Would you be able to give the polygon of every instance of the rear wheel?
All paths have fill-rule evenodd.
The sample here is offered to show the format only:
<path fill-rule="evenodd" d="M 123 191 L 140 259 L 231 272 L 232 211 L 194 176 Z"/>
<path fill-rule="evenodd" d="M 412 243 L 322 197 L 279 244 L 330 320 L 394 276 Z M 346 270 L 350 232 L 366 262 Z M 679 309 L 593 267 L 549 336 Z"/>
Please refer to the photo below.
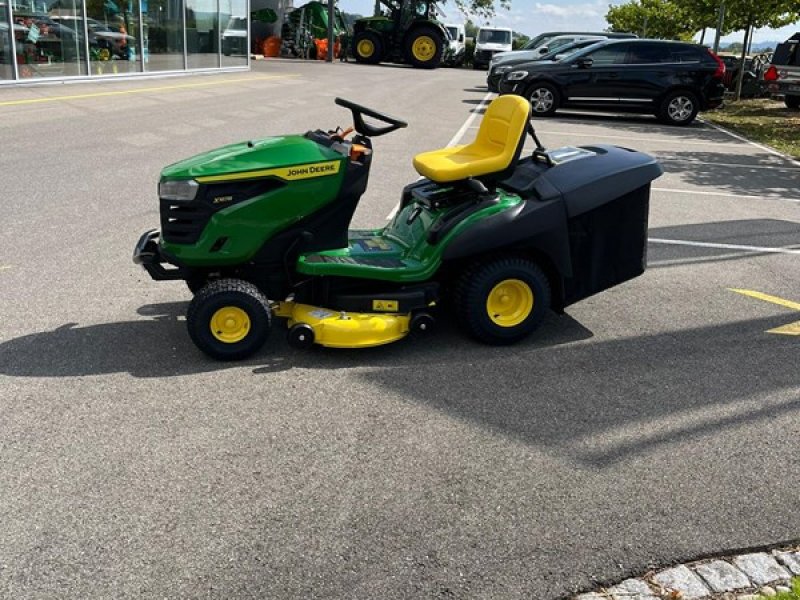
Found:
<path fill-rule="evenodd" d="M 527 95 L 531 105 L 533 116 L 544 117 L 553 115 L 558 108 L 561 100 L 559 91 L 552 84 L 546 83 L 535 83 L 529 90 Z"/>
<path fill-rule="evenodd" d="M 784 97 L 784 101 L 787 108 L 795 110 L 800 109 L 800 96 L 791 95 L 787 95 Z"/>
<path fill-rule="evenodd" d="M 444 41 L 440 33 L 435 29 L 431 27 L 420 27 L 409 33 L 405 41 L 405 52 L 407 61 L 415 67 L 420 68 L 435 68 L 439 66 L 441 62 L 444 46 Z"/>
<path fill-rule="evenodd" d="M 668 124 L 682 126 L 690 124 L 695 118 L 699 109 L 699 101 L 695 94 L 691 92 L 683 90 L 679 90 L 668 94 L 663 100 L 659 108 L 657 115 L 660 120 Z"/>
<path fill-rule="evenodd" d="M 378 64 L 381 60 L 383 51 L 380 38 L 374 32 L 360 32 L 355 35 L 353 42 L 353 54 L 357 62 L 369 64 Z"/>
<path fill-rule="evenodd" d="M 271 328 L 271 311 L 267 298 L 251 283 L 236 279 L 223 279 L 210 282 L 195 295 L 189 306 L 187 313 L 187 326 L 190 337 L 197 347 L 210 357 L 220 360 L 240 360 L 252 355 L 262 347 L 268 336 Z"/>
<path fill-rule="evenodd" d="M 514 343 L 526 337 L 540 325 L 550 307 L 551 295 L 549 281 L 540 267 L 530 260 L 518 257 L 496 259 L 478 264 L 464 272 L 457 282 L 454 297 L 458 319 L 462 328 L 478 341 L 493 345 L 504 345 Z"/>

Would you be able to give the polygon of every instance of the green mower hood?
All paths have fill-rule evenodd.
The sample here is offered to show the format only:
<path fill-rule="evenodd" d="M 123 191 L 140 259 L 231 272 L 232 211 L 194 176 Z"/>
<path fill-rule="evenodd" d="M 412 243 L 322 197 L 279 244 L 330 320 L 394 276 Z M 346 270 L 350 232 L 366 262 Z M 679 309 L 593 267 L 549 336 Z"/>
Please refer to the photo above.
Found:
<path fill-rule="evenodd" d="M 201 181 L 208 178 L 216 178 L 243 173 L 332 161 L 343 161 L 345 157 L 300 135 L 289 135 L 227 145 L 180 161 L 164 168 L 161 173 L 162 180 L 176 180 L 195 179 Z"/>

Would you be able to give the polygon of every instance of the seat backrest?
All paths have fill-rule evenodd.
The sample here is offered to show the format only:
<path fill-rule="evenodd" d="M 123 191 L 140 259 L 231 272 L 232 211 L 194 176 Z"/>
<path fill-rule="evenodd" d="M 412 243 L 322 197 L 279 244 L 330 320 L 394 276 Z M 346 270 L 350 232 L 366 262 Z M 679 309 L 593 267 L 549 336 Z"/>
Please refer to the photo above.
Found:
<path fill-rule="evenodd" d="M 507 168 L 517 159 L 524 143 L 531 110 L 531 106 L 528 100 L 516 95 L 505 95 L 494 99 L 489 105 L 483 118 L 474 144 L 484 152 L 503 157 L 503 163 Z"/>

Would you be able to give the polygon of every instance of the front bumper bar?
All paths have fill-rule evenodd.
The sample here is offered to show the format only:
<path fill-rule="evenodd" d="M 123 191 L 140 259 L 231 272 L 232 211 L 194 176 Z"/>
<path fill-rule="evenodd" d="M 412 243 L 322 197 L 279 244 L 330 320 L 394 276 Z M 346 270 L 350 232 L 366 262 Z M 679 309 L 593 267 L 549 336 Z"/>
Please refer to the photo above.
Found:
<path fill-rule="evenodd" d="M 163 266 L 166 261 L 161 252 L 158 242 L 160 235 L 158 230 L 153 229 L 145 232 L 139 239 L 135 247 L 133 254 L 133 262 L 142 266 L 154 280 L 160 281 L 167 280 L 179 280 L 186 279 L 187 274 L 185 270 L 181 268 L 172 268 L 168 269 Z"/>

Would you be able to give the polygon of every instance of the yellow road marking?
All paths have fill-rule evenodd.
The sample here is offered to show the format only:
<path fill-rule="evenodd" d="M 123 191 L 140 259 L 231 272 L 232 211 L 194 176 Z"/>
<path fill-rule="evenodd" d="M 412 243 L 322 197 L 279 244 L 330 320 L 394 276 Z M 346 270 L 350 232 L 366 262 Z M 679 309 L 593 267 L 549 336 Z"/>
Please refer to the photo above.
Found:
<path fill-rule="evenodd" d="M 791 309 L 800 311 L 800 303 L 795 302 L 760 292 L 751 290 L 728 288 L 732 291 L 747 296 Z M 800 321 L 783 326 L 766 331 L 769 333 L 787 335 L 795 335 L 800 336 Z"/>
<path fill-rule="evenodd" d="M 0 265 L 0 271 L 7 270 L 8 270 L 14 267 L 11 265 Z"/>
<path fill-rule="evenodd" d="M 8 101 L 0 102 L 0 107 L 73 100 L 152 92 L 171 91 L 184 89 L 245 82 L 271 80 L 283 79 L 299 77 L 299 74 L 288 74 L 286 75 L 264 76 L 201 82 L 197 83 L 181 84 L 166 86 L 160 86 L 113 91 L 71 95 Z"/>

